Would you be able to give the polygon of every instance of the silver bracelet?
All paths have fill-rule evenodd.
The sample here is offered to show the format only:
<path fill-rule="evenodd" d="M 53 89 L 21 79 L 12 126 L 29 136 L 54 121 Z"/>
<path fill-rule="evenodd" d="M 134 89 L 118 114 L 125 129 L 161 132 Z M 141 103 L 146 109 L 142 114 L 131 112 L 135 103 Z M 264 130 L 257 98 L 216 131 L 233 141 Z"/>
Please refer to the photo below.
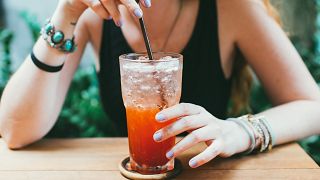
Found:
<path fill-rule="evenodd" d="M 255 135 L 259 137 L 258 140 L 260 143 L 260 152 L 263 152 L 267 150 L 267 149 L 270 150 L 272 149 L 272 145 L 273 139 L 271 133 L 271 127 L 267 125 L 267 124 L 266 120 L 264 116 L 254 116 L 249 114 L 241 117 L 240 118 L 247 121 L 254 127 L 255 131 Z"/>
<path fill-rule="evenodd" d="M 255 145 L 256 147 L 259 142 L 261 145 L 261 142 L 264 137 L 263 138 L 263 133 L 260 127 L 254 123 L 252 123 L 252 115 L 245 115 L 237 118 L 243 121 L 248 124 L 249 127 L 251 128 L 254 135 L 255 141 Z"/>
<path fill-rule="evenodd" d="M 241 154 L 246 155 L 247 155 L 251 153 L 252 153 L 255 148 L 256 144 L 256 141 L 254 133 L 252 127 L 251 128 L 249 122 L 243 120 L 239 118 L 229 118 L 226 120 L 231 121 L 233 121 L 234 122 L 244 129 L 249 136 L 250 140 L 250 147 L 246 151 Z"/>
<path fill-rule="evenodd" d="M 268 131 L 265 126 L 264 127 L 259 119 L 255 119 L 255 120 L 251 122 L 255 127 L 260 130 L 258 130 L 261 136 L 261 139 L 260 152 L 264 152 L 267 148 L 270 141 L 270 137 L 268 133 Z"/>
<path fill-rule="evenodd" d="M 268 150 L 271 150 L 272 148 L 275 144 L 275 136 L 270 125 L 269 124 L 267 120 L 264 116 L 259 116 L 258 118 L 261 123 L 266 129 L 269 136 L 269 142 L 266 148 L 268 148 Z"/>

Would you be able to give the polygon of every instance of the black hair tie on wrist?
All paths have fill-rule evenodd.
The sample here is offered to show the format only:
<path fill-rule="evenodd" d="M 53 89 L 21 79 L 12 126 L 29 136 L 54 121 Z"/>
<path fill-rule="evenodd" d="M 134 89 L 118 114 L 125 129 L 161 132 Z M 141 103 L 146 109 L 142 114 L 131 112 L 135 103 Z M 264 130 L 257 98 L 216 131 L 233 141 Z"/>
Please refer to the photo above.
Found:
<path fill-rule="evenodd" d="M 31 58 L 34 64 L 40 69 L 46 72 L 54 73 L 57 72 L 61 71 L 62 67 L 63 69 L 64 64 L 57 66 L 51 66 L 43 63 L 36 58 L 33 51 L 31 53 Z"/>

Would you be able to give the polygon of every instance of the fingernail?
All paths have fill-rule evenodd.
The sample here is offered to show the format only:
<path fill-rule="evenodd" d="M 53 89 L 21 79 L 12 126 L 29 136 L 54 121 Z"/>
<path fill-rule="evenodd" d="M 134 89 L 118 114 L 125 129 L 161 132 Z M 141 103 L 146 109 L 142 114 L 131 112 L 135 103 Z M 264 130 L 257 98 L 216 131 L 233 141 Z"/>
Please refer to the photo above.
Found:
<path fill-rule="evenodd" d="M 136 17 L 141 18 L 143 15 L 143 13 L 141 9 L 138 8 L 134 10 L 134 13 Z"/>
<path fill-rule="evenodd" d="M 111 20 L 112 18 L 112 16 L 108 16 L 107 19 L 107 20 Z"/>
<path fill-rule="evenodd" d="M 160 132 L 156 132 L 153 137 L 155 141 L 160 141 L 162 138 L 162 133 Z"/>
<path fill-rule="evenodd" d="M 122 27 L 123 23 L 121 19 L 117 21 L 116 24 L 118 27 Z"/>
<path fill-rule="evenodd" d="M 151 0 L 145 0 L 145 4 L 147 8 L 150 8 L 151 6 Z"/>
<path fill-rule="evenodd" d="M 197 163 L 195 160 L 190 160 L 189 164 L 191 168 L 192 167 L 196 167 Z"/>
<path fill-rule="evenodd" d="M 173 158 L 174 154 L 173 151 L 170 151 L 166 153 L 166 157 L 169 159 Z"/>
<path fill-rule="evenodd" d="M 156 118 L 157 121 L 164 121 L 166 119 L 164 115 L 162 114 L 157 114 L 155 118 Z"/>

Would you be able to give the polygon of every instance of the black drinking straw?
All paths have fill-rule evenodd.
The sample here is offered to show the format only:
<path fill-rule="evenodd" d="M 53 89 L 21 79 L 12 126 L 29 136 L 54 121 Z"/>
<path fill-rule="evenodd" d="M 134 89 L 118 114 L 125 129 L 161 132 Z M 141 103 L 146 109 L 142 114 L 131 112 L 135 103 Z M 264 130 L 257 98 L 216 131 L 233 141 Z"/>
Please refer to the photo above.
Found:
<path fill-rule="evenodd" d="M 153 60 L 153 56 L 151 46 L 150 47 L 150 42 L 148 37 L 145 25 L 143 18 L 142 16 L 139 20 L 140 25 L 142 32 L 144 40 L 148 55 L 149 59 L 149 60 Z M 157 81 L 160 85 L 160 93 L 161 101 L 160 110 L 165 109 L 168 103 L 165 98 L 164 93 L 163 86 L 159 80 L 160 79 L 156 79 Z M 139 0 L 136 0 L 137 3 L 139 3 Z M 156 72 L 152 73 L 155 75 Z"/>
<path fill-rule="evenodd" d="M 149 60 L 153 60 L 153 56 L 151 47 L 149 39 L 147 33 L 146 28 L 145 26 L 143 17 L 142 16 L 139 20 L 140 25 L 142 32 L 144 40 L 148 55 L 149 59 Z M 136 0 L 137 3 L 139 3 L 139 0 Z"/>

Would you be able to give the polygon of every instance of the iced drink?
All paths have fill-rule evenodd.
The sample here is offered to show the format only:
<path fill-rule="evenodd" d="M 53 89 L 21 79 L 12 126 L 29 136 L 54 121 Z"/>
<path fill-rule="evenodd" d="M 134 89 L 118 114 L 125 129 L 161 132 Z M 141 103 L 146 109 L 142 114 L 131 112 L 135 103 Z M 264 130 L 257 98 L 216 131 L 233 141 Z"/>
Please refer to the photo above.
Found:
<path fill-rule="evenodd" d="M 174 169 L 174 160 L 167 159 L 165 155 L 175 144 L 175 136 L 163 142 L 155 142 L 153 139 L 153 135 L 156 131 L 169 124 L 171 122 L 163 123 L 156 122 L 155 117 L 156 114 L 163 109 L 179 103 L 181 94 L 182 72 L 182 55 L 171 53 L 154 53 L 155 60 L 148 60 L 145 54 L 129 54 L 120 56 L 121 87 L 124 104 L 126 109 L 130 156 L 130 169 L 138 172 L 142 174 L 158 174 Z"/>

